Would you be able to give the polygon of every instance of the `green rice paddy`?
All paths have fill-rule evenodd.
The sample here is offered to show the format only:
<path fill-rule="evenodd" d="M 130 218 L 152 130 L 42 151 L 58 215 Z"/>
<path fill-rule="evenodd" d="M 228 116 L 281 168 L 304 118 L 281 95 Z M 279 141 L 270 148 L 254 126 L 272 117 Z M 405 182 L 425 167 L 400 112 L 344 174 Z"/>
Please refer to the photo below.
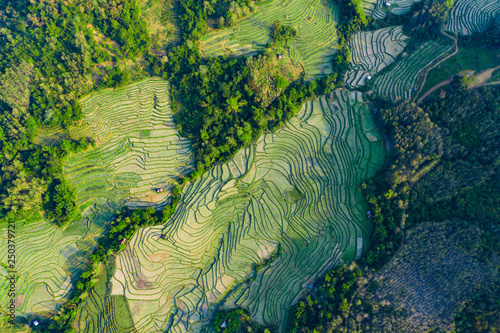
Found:
<path fill-rule="evenodd" d="M 160 79 L 149 79 L 121 89 L 109 90 L 88 96 L 81 101 L 87 126 L 82 131 L 88 132 L 99 142 L 96 148 L 70 157 L 65 164 L 65 172 L 70 184 L 76 188 L 79 207 L 83 207 L 86 218 L 97 226 L 106 225 L 116 209 L 124 205 L 132 207 L 142 207 L 150 205 L 163 206 L 169 198 L 168 190 L 173 182 L 192 168 L 193 158 L 190 149 L 190 140 L 181 138 L 175 126 L 169 103 L 169 83 Z M 156 192 L 157 187 L 166 190 L 161 193 Z"/>
<path fill-rule="evenodd" d="M 371 32 L 359 32 L 353 35 L 348 42 L 348 46 L 351 52 L 351 60 L 350 69 L 346 74 L 344 81 L 348 87 L 353 88 L 364 86 L 367 82 L 367 76 L 376 74 L 395 61 L 397 57 L 407 45 L 406 41 L 408 37 L 404 35 L 401 26 L 396 26 L 382 29 Z"/>
<path fill-rule="evenodd" d="M 455 47 L 450 40 L 433 40 L 427 41 L 417 47 L 407 54 L 402 54 L 402 59 L 388 67 L 370 82 L 370 86 L 373 92 L 377 97 L 394 100 L 397 99 L 410 99 L 418 92 L 418 88 L 417 80 L 425 68 L 432 65 L 432 63 Z"/>
<path fill-rule="evenodd" d="M 367 207 L 361 195 L 360 185 L 363 180 L 374 175 L 384 161 L 384 143 L 373 122 L 368 104 L 363 99 L 361 93 L 336 90 L 333 99 L 322 97 L 306 104 L 299 115 L 291 120 L 275 134 L 265 134 L 254 144 L 240 151 L 230 162 L 216 166 L 194 182 L 184 186 L 181 200 L 175 213 L 165 226 L 152 227 L 139 230 L 124 251 L 116 258 L 116 271 L 112 280 L 112 295 L 123 295 L 127 299 L 136 329 L 141 332 L 168 331 L 172 332 L 199 331 L 207 323 L 216 303 L 226 297 L 228 306 L 237 305 L 247 308 L 257 320 L 285 324 L 287 312 L 294 299 L 318 276 L 340 262 L 359 258 L 369 247 L 368 241 L 372 226 L 366 215 Z M 251 268 L 277 253 L 276 259 L 255 274 Z M 160 239 L 161 234 L 165 234 L 168 238 Z"/>
<path fill-rule="evenodd" d="M 235 27 L 222 30 L 216 30 L 202 38 L 202 51 L 207 56 L 213 56 L 225 54 L 232 54 L 237 55 L 254 53 L 265 48 L 270 41 L 269 35 L 273 24 L 277 21 L 296 28 L 298 35 L 291 43 L 289 55 L 295 64 L 300 62 L 304 66 L 307 77 L 312 78 L 332 73 L 332 62 L 334 55 L 337 51 L 337 37 L 336 26 L 338 19 L 337 8 L 329 3 L 318 0 L 307 1 L 303 0 L 270 0 L 261 2 L 257 6 L 257 11 L 248 17 L 241 20 Z"/>

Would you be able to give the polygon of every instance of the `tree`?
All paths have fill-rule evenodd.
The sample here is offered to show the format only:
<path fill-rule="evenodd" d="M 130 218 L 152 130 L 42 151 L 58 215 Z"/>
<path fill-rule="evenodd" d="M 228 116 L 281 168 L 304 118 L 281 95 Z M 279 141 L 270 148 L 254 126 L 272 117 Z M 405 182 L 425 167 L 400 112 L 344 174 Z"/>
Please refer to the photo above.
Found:
<path fill-rule="evenodd" d="M 226 109 L 227 111 L 233 113 L 238 113 L 241 107 L 248 105 L 246 100 L 239 101 L 239 97 L 231 97 L 226 100 L 226 105 L 225 103 Z"/>

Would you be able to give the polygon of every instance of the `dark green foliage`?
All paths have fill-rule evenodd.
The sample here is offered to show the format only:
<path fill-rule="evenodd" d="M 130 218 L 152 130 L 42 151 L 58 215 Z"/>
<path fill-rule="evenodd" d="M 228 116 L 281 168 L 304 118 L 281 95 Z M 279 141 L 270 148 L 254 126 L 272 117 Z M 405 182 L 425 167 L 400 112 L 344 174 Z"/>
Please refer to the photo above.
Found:
<path fill-rule="evenodd" d="M 240 309 L 228 310 L 219 310 L 216 314 L 214 318 L 212 324 L 216 332 L 233 333 L 245 333 L 249 332 L 262 333 L 270 333 L 275 331 L 275 328 L 270 326 L 269 327 L 265 327 L 261 325 L 256 322 L 251 320 L 247 310 L 239 308 Z"/>
<path fill-rule="evenodd" d="M 454 0 L 426 0 L 421 8 L 413 13 L 410 23 L 412 33 L 420 38 L 430 38 L 435 37 L 440 34 L 440 30 L 447 13 L 453 6 Z"/>
<path fill-rule="evenodd" d="M 59 227 L 65 227 L 72 220 L 80 216 L 76 202 L 76 197 L 75 190 L 66 183 L 65 179 L 55 178 L 49 186 L 44 201 L 44 209 L 47 213 L 49 218 L 55 221 Z"/>
<path fill-rule="evenodd" d="M 496 285 L 482 292 L 465 304 L 465 305 L 457 314 L 455 318 L 455 333 L 484 332 L 492 333 L 500 331 L 500 283 L 497 283 Z"/>
<path fill-rule="evenodd" d="M 111 2 L 107 0 L 98 0 L 89 4 L 89 11 L 92 10 L 93 22 L 101 31 L 105 35 L 118 42 L 129 57 L 132 58 L 146 52 L 150 46 L 150 40 L 145 21 L 141 18 L 139 4 L 134 0 L 130 1 L 118 0 Z"/>
<path fill-rule="evenodd" d="M 296 37 L 297 33 L 296 29 L 293 27 L 284 25 L 279 22 L 276 22 L 272 27 L 271 31 L 271 35 L 272 45 L 276 47 L 285 47 L 288 45 L 288 41 L 295 37 Z"/>
<path fill-rule="evenodd" d="M 105 88 L 118 87 L 122 87 L 131 83 L 130 73 L 127 70 L 123 71 L 119 63 L 118 63 L 116 67 L 112 70 L 106 74 L 101 79 L 98 85 L 98 89 Z"/>
<path fill-rule="evenodd" d="M 0 27 L 2 31 L 0 38 L 0 161 L 2 172 L 0 179 L 0 216 L 10 211 L 23 214 L 41 208 L 42 200 L 48 216 L 62 225 L 77 216 L 74 195 L 65 182 L 60 166 L 62 159 L 70 153 L 86 149 L 89 142 L 84 139 L 80 142 L 62 141 L 55 148 L 34 144 L 38 126 L 42 124 L 66 129 L 84 116 L 77 100 L 94 89 L 123 85 L 131 81 L 128 72 L 123 72 L 119 66 L 114 70 L 112 65 L 100 84 L 95 85 L 92 76 L 96 63 L 111 60 L 106 46 L 99 45 L 94 37 L 94 28 L 117 40 L 128 57 L 132 57 L 149 50 L 149 37 L 135 1 L 82 1 L 70 2 L 59 0 L 53 1 L 1 0 L 0 5 Z"/>
<path fill-rule="evenodd" d="M 293 308 L 291 312 L 288 324 L 288 332 L 294 333 L 319 332 L 325 332 L 334 329 L 338 324 L 342 323 L 343 319 L 349 311 L 351 298 L 356 288 L 356 281 L 362 276 L 362 272 L 354 263 L 349 266 L 345 265 L 336 267 L 328 272 L 321 280 L 314 283 L 313 288 L 318 289 L 298 302 Z"/>

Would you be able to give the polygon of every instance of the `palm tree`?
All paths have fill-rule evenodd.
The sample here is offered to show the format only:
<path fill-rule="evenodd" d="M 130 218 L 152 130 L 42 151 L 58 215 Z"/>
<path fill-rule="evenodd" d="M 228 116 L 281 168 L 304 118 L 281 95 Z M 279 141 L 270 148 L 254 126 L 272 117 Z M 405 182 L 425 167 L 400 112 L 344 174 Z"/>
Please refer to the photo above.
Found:
<path fill-rule="evenodd" d="M 245 100 L 239 101 L 239 97 L 231 97 L 225 101 L 228 104 L 225 104 L 226 108 L 226 110 L 232 113 L 238 113 L 240 108 L 243 106 L 247 105 L 247 101 Z"/>

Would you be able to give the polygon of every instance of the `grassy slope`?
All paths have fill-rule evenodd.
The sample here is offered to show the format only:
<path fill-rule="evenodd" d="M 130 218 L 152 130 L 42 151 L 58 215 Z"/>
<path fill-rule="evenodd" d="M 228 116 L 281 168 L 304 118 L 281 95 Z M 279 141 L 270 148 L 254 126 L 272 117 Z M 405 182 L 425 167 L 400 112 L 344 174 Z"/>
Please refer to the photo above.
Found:
<path fill-rule="evenodd" d="M 308 77 L 318 77 L 322 74 L 332 74 L 331 62 L 336 51 L 337 42 L 336 25 L 338 12 L 336 8 L 320 0 L 309 1 L 301 0 L 288 0 L 283 2 L 275 0 L 269 0 L 260 3 L 257 7 L 257 12 L 240 21 L 236 27 L 215 31 L 202 38 L 203 45 L 202 49 L 203 53 L 208 56 L 220 55 L 226 53 L 241 54 L 250 53 L 264 48 L 270 40 L 269 35 L 271 27 L 276 20 L 294 27 L 298 30 L 298 37 L 293 40 L 290 50 L 290 56 L 295 63 L 299 62 L 303 64 Z"/>
<path fill-rule="evenodd" d="M 268 134 L 261 137 L 256 144 L 239 152 L 232 161 L 215 167 L 194 183 L 184 188 L 181 201 L 175 214 L 166 226 L 143 229 L 138 232 L 125 252 L 117 257 L 117 270 L 113 280 L 115 294 L 126 294 L 136 326 L 139 331 L 155 331 L 169 329 L 176 332 L 196 328 L 204 322 L 214 303 L 251 275 L 251 266 L 270 256 L 280 244 L 280 256 L 251 282 L 240 286 L 229 301 L 244 306 L 259 320 L 283 322 L 290 304 L 313 278 L 341 260 L 352 260 L 369 247 L 366 243 L 371 231 L 371 225 L 366 217 L 366 208 L 359 191 L 359 184 L 368 177 L 372 176 L 383 162 L 383 141 L 376 131 L 367 104 L 362 102 L 361 93 L 337 91 L 335 99 L 318 98 L 305 106 L 299 118 L 294 118 L 275 134 Z M 358 237 L 366 241 L 361 250 L 357 249 Z M 166 241 L 159 238 L 160 232 L 167 235 Z M 290 200 L 290 191 L 296 195 Z M 172 325 L 167 323 L 170 315 Z"/>
<path fill-rule="evenodd" d="M 462 71 L 467 70 L 475 71 L 476 73 L 494 67 L 498 65 L 500 61 L 498 50 L 494 50 L 482 49 L 479 53 L 477 48 L 460 47 L 459 51 L 456 55 L 445 61 L 429 72 L 427 78 L 426 83 L 421 93 L 424 93 L 433 86 L 443 81 L 448 79 Z"/>

